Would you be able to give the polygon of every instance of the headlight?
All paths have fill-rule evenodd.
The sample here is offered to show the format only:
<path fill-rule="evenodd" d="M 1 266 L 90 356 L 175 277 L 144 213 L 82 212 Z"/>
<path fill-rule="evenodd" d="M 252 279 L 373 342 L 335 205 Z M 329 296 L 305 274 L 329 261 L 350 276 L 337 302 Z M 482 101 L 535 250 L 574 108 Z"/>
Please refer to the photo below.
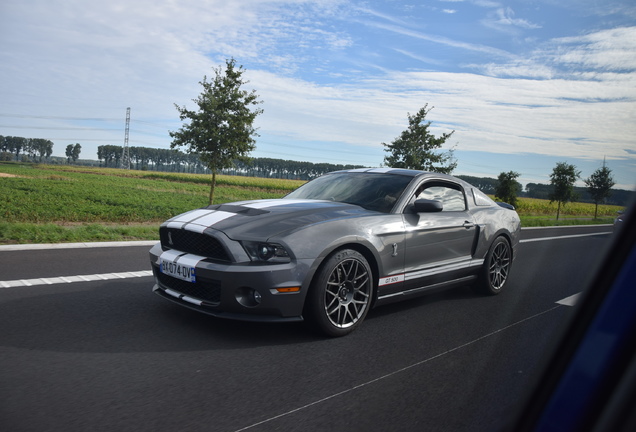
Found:
<path fill-rule="evenodd" d="M 253 242 L 245 241 L 241 243 L 248 254 L 253 261 L 257 261 L 271 263 L 287 263 L 291 261 L 290 256 L 283 246 L 275 243 Z"/>

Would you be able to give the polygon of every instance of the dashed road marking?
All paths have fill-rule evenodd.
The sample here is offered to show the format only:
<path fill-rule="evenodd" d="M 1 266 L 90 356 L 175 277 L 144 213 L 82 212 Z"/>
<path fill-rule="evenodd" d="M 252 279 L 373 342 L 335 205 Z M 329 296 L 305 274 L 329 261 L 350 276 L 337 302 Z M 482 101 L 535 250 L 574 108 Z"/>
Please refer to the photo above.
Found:
<path fill-rule="evenodd" d="M 520 243 L 525 243 L 541 241 L 548 241 L 553 240 L 573 238 L 593 236 L 601 235 L 605 235 L 612 234 L 612 232 L 595 232 L 597 233 L 592 233 L 572 235 L 558 236 L 527 239 L 520 240 Z"/>
<path fill-rule="evenodd" d="M 154 273 L 150 270 L 145 271 L 139 271 L 127 272 L 111 273 L 87 275 L 65 276 L 44 278 L 28 279 L 23 279 L 8 281 L 0 281 L 0 287 L 3 288 L 29 287 L 41 285 L 46 285 L 65 284 L 77 282 L 104 281 L 118 279 L 126 279 L 152 276 Z"/>
<path fill-rule="evenodd" d="M 575 306 L 581 294 L 582 293 L 578 293 L 558 301 L 556 303 L 561 305 L 570 306 Z"/>

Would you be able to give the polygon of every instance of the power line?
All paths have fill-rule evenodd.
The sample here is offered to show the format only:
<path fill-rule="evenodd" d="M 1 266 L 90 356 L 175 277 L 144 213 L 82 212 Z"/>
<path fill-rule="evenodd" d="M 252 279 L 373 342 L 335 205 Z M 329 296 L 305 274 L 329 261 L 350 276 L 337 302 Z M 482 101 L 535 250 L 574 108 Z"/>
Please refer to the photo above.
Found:
<path fill-rule="evenodd" d="M 120 130 L 117 128 L 102 128 L 80 127 L 66 127 L 44 126 L 22 126 L 8 125 L 0 124 L 0 127 L 18 129 L 27 129 L 50 130 L 76 130 L 99 131 L 115 131 Z"/>
<path fill-rule="evenodd" d="M 77 117 L 55 116 L 28 115 L 0 113 L 0 117 L 22 118 L 45 119 L 63 120 L 86 121 L 117 121 L 120 119 L 114 118 L 89 118 Z"/>

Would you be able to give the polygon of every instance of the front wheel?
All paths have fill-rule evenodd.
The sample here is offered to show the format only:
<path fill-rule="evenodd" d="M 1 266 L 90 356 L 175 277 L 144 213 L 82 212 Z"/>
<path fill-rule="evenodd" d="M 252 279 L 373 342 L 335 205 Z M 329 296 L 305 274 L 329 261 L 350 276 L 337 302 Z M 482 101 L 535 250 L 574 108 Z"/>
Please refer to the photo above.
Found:
<path fill-rule="evenodd" d="M 475 287 L 481 294 L 495 295 L 500 293 L 509 278 L 509 273 L 512 263 L 512 254 L 511 247 L 507 239 L 503 237 L 497 237 L 488 251 L 479 279 Z"/>
<path fill-rule="evenodd" d="M 355 250 L 345 249 L 334 254 L 323 263 L 312 284 L 307 300 L 306 315 L 310 323 L 320 332 L 332 337 L 343 336 L 353 331 L 364 319 L 371 305 L 373 291 L 372 272 L 368 263 L 364 256 Z"/>

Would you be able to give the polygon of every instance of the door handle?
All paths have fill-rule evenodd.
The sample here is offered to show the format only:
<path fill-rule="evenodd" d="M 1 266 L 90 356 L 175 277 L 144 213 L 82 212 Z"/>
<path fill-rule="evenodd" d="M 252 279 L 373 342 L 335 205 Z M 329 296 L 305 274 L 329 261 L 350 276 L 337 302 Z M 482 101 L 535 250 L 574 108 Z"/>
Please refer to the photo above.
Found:
<path fill-rule="evenodd" d="M 474 227 L 475 225 L 475 224 L 469 221 L 465 221 L 463 225 L 464 228 L 469 229 Z"/>

